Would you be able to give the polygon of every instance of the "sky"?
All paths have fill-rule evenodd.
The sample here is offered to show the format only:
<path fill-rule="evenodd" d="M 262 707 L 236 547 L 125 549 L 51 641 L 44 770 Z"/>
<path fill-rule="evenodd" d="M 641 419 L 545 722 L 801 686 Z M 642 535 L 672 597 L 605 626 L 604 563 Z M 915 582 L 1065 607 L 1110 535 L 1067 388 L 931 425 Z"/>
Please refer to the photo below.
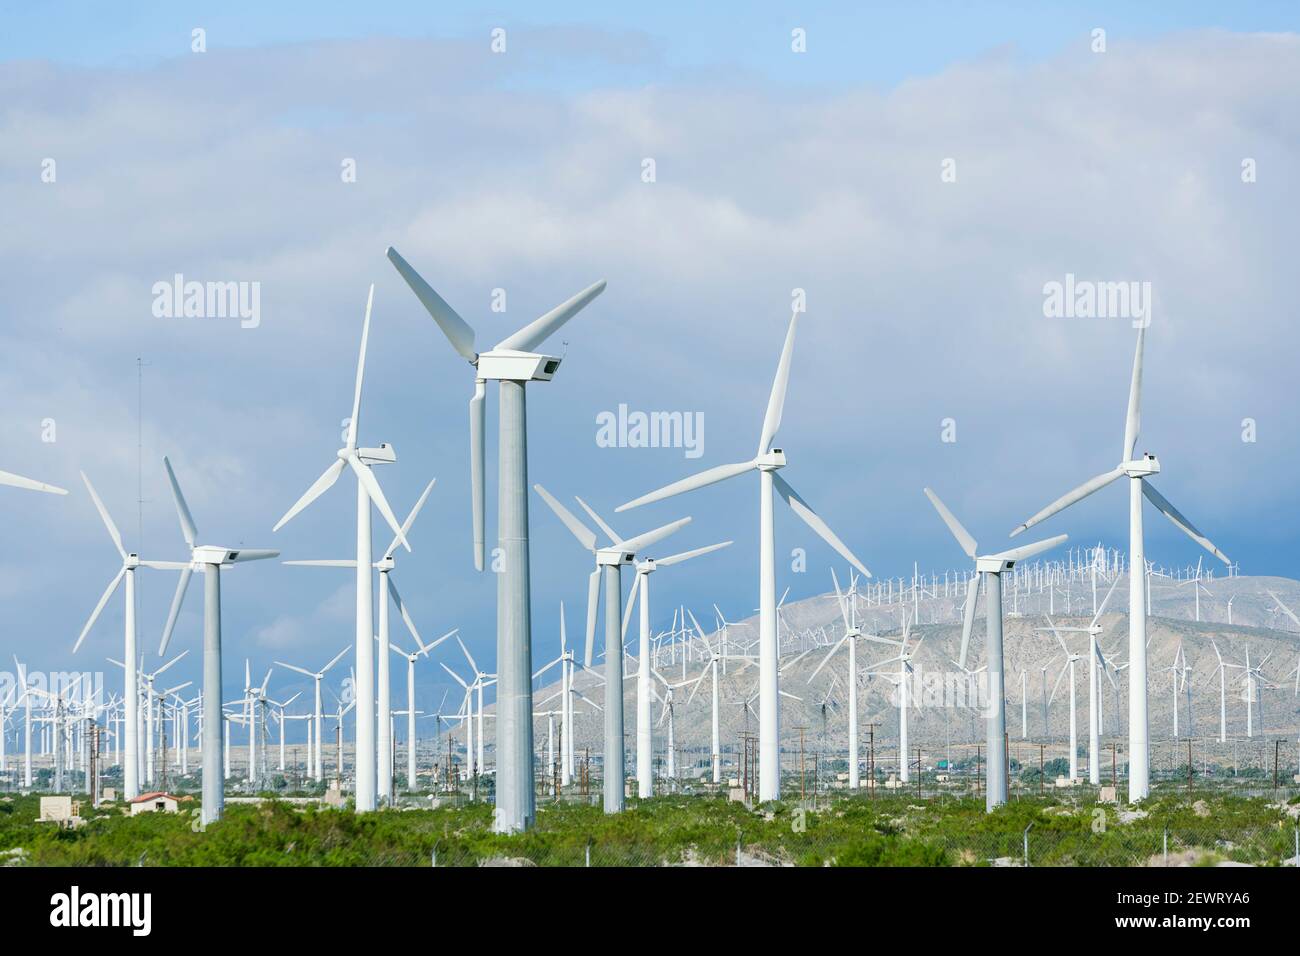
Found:
<path fill-rule="evenodd" d="M 742 478 L 620 516 L 615 505 L 691 472 L 752 456 L 796 289 L 805 295 L 782 430 L 786 477 L 879 577 L 962 567 L 964 559 L 920 492 L 932 485 L 983 545 L 996 545 L 1032 511 L 1118 461 L 1135 333 L 1130 319 L 1046 315 L 1044 287 L 1053 282 L 1134 282 L 1151 293 L 1141 442 L 1163 465 L 1155 484 L 1248 573 L 1297 576 L 1294 265 L 1300 137 L 1300 12 L 1288 4 L 919 4 L 567 5 L 552 14 L 527 5 L 207 5 L 52 3 L 9 11 L 0 44 L 0 362 L 0 467 L 71 489 L 66 499 L 1 488 L 0 596 L 10 619 L 0 649 L 38 669 L 97 669 L 122 650 L 122 598 L 111 602 L 74 660 L 70 649 L 119 560 L 77 473 L 89 474 L 133 550 L 174 561 L 184 550 L 161 459 L 170 455 L 204 541 L 281 550 L 285 559 L 347 557 L 353 548 L 354 488 L 347 478 L 277 533 L 271 528 L 342 444 L 368 284 L 376 295 L 360 432 L 363 444 L 393 443 L 399 462 L 376 470 L 395 511 L 404 516 L 430 478 L 438 479 L 394 576 L 426 640 L 456 626 L 480 660 L 494 656 L 495 582 L 471 566 L 466 413 L 473 377 L 383 256 L 393 244 L 491 344 L 600 278 L 608 290 L 546 345 L 565 360 L 554 381 L 529 387 L 530 477 L 566 502 L 579 494 L 626 535 L 691 514 L 661 554 L 731 538 L 734 547 L 657 576 L 654 620 L 666 627 L 677 604 L 744 617 L 757 605 L 757 481 Z M 265 563 L 230 570 L 223 597 L 227 681 L 280 660 L 317 667 L 353 640 L 351 575 Z M 536 496 L 531 501 L 535 661 L 555 657 L 560 600 L 579 634 L 590 558 Z M 620 408 L 703 416 L 702 449 L 600 447 L 597 418 Z M 258 284 L 257 320 L 157 315 L 155 283 L 186 280 Z M 778 587 L 795 599 L 826 592 L 834 553 L 778 504 Z M 1112 487 L 1043 525 L 1042 531 L 1127 547 L 1124 493 Z M 175 579 L 168 572 L 140 572 L 141 633 L 151 669 Z M 1148 556 L 1167 565 L 1195 564 L 1198 548 L 1148 508 Z M 202 592 L 193 587 L 173 644 L 192 653 L 172 672 L 198 682 Z M 488 390 L 488 534 L 495 533 L 496 390 Z M 421 664 L 421 706 L 450 686 L 435 664 Z"/>

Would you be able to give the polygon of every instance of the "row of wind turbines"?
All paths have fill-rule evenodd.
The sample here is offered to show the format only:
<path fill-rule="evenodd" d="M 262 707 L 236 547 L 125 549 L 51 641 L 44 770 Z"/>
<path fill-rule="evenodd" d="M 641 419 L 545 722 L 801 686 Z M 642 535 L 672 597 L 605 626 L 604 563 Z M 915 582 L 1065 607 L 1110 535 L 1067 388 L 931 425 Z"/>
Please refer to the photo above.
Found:
<path fill-rule="evenodd" d="M 546 340 L 605 290 L 599 281 L 481 353 L 473 328 L 391 247 L 387 256 L 454 349 L 474 370 L 469 404 L 472 548 L 476 569 L 483 570 L 485 546 L 485 402 L 487 381 L 498 382 L 499 406 L 496 675 L 489 678 L 475 666 L 474 688 L 480 696 L 489 679 L 496 683 L 496 829 L 503 833 L 527 829 L 535 819 L 532 655 L 526 385 L 553 379 L 563 359 L 539 352 Z M 389 624 L 391 606 L 416 633 L 391 577 L 399 548 L 410 550 L 407 533 L 433 482 L 403 524 L 398 522 L 372 469 L 398 460 L 391 444 L 360 445 L 361 403 L 374 290 L 367 296 L 348 429 L 333 461 L 274 525 L 276 532 L 331 488 L 346 469 L 356 478 L 356 557 L 292 563 L 354 569 L 356 583 L 356 631 L 354 640 L 356 809 L 364 813 L 391 799 Z M 782 421 L 799 314 L 791 317 L 753 458 L 705 470 L 625 502 L 614 510 L 621 513 L 755 472 L 759 489 L 758 794 L 762 802 L 780 797 L 780 676 L 775 567 L 774 503 L 777 497 L 864 578 L 870 570 L 779 472 L 788 465 L 785 449 L 774 445 Z M 605 704 L 604 806 L 609 813 L 623 809 L 625 788 L 621 695 L 612 692 L 624 679 L 622 567 L 634 568 L 641 603 L 638 688 L 647 688 L 651 572 L 728 546 L 726 541 L 656 559 L 643 553 L 691 521 L 687 516 L 630 537 L 617 532 L 580 499 L 576 499 L 608 543 L 537 484 L 534 490 L 596 561 L 589 583 L 584 667 L 592 666 L 597 618 L 604 614 Z M 170 461 L 163 459 L 189 560 L 152 560 L 129 552 L 88 478 L 82 476 L 123 562 L 77 641 L 78 648 L 119 585 L 125 580 L 124 668 L 127 688 L 136 687 L 138 628 L 134 612 L 134 574 L 141 567 L 180 573 L 158 653 L 166 653 L 193 571 L 204 571 L 203 688 L 203 819 L 216 820 L 222 810 L 221 571 L 235 564 L 277 557 L 278 551 L 197 544 L 197 531 Z M 1129 800 L 1146 798 L 1149 787 L 1143 498 L 1216 558 L 1232 563 L 1149 482 L 1161 467 L 1153 454 L 1137 456 L 1145 327 L 1138 332 L 1120 464 L 1053 501 L 1011 532 L 1013 537 L 1124 476 L 1130 479 Z M 1002 575 L 1023 560 L 1064 542 L 1065 534 L 1020 547 L 979 553 L 975 540 L 933 491 L 925 492 L 974 568 L 967 589 L 959 666 L 965 669 L 978 592 L 986 594 L 985 668 L 992 691 L 987 723 L 990 810 L 1006 799 L 1000 762 L 1006 723 L 1002 643 Z M 372 509 L 377 509 L 395 537 L 377 562 L 372 547 Z M 127 781 L 138 758 L 137 718 L 126 713 Z M 2 482 L 56 494 L 64 490 L 0 472 Z M 905 636 L 895 644 L 904 686 L 910 656 Z M 647 726 L 648 693 L 638 694 L 638 736 Z M 851 656 L 861 634 L 846 618 Z M 638 780 L 646 780 L 644 748 L 638 742 Z M 378 603 L 372 586 L 379 571 Z M 135 694 L 125 694 L 128 712 Z"/>

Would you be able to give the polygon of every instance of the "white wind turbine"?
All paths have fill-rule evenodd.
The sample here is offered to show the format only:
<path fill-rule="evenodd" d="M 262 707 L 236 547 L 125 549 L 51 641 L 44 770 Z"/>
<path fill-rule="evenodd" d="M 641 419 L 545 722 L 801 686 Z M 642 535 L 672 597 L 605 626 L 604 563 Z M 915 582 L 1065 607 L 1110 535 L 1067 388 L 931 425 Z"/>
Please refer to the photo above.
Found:
<path fill-rule="evenodd" d="M 374 465 L 396 462 L 395 451 L 385 442 L 375 449 L 357 446 L 362 391 L 374 288 L 372 283 L 368 294 L 355 380 L 352 413 L 348 421 L 344 447 L 338 450 L 334 461 L 273 527 L 277 531 L 331 487 L 346 468 L 351 468 L 357 479 L 356 593 L 355 668 L 357 680 L 356 694 L 355 745 L 356 810 L 363 813 L 374 810 L 379 792 L 377 781 L 379 765 L 376 755 L 375 654 L 373 647 L 373 618 L 371 504 L 376 507 L 395 533 L 398 541 L 409 551 L 410 547 L 371 469 Z"/>
<path fill-rule="evenodd" d="M 689 706 L 705 676 L 710 675 L 712 679 L 711 698 L 711 757 L 712 781 L 715 785 L 721 782 L 720 726 L 719 695 L 719 679 L 718 670 L 720 661 L 726 662 L 709 643 L 707 637 L 692 612 L 688 610 L 693 624 L 705 649 L 706 655 L 705 664 L 693 685 L 686 702 Z M 740 666 L 745 666 L 749 662 L 743 659 Z"/>
<path fill-rule="evenodd" d="M 901 642 L 863 633 L 859 628 L 857 618 L 856 595 L 857 585 L 856 576 L 851 576 L 850 593 L 854 599 L 850 604 L 841 592 L 835 572 L 832 568 L 832 577 L 837 601 L 846 632 L 830 649 L 806 680 L 809 685 L 820 671 L 842 647 L 847 646 L 848 724 L 849 772 L 848 785 L 850 790 L 856 790 L 860 787 L 859 764 L 860 751 L 858 727 L 858 687 L 857 644 L 860 639 L 900 647 Z"/>
<path fill-rule="evenodd" d="M 876 664 L 865 673 L 870 674 L 878 674 L 895 683 L 898 689 L 897 700 L 899 715 L 899 761 L 900 781 L 906 783 L 910 781 L 910 769 L 907 757 L 908 749 L 908 727 L 907 722 L 908 688 L 914 669 L 913 661 L 925 637 L 921 636 L 909 651 L 906 643 L 910 634 L 910 620 L 905 605 L 903 611 L 903 623 L 899 654 Z M 893 663 L 899 663 L 899 671 L 895 674 L 875 669 Z"/>
<path fill-rule="evenodd" d="M 124 641 L 125 685 L 128 690 L 124 697 L 126 711 L 125 758 L 123 785 L 125 799 L 131 801 L 139 795 L 140 772 L 138 694 L 130 691 L 138 685 L 137 662 L 138 623 L 136 617 L 135 574 L 138 567 L 181 570 L 189 567 L 187 562 L 142 560 L 137 553 L 125 551 L 120 533 L 86 474 L 82 472 L 81 477 L 104 524 L 122 559 L 122 564 L 117 574 L 109 583 L 87 621 L 73 648 L 75 655 L 119 584 L 125 580 L 124 599 Z"/>
<path fill-rule="evenodd" d="M 391 679 L 388 655 L 382 652 L 382 647 L 390 645 L 389 604 L 395 605 L 412 635 L 420 645 L 420 638 L 392 577 L 395 566 L 395 554 L 399 545 L 406 542 L 406 537 L 437 480 L 431 479 L 381 558 L 372 565 L 379 573 L 379 591 L 378 610 L 380 650 L 377 667 L 378 699 L 377 718 L 377 747 L 378 799 L 383 804 L 391 803 L 393 782 L 391 727 Z M 357 568 L 356 559 L 286 560 L 285 565 L 344 568 Z"/>
<path fill-rule="evenodd" d="M 1116 574 L 1100 606 L 1087 627 L 1056 627 L 1055 631 L 1063 633 L 1086 633 L 1090 635 L 1089 662 L 1089 782 L 1093 785 L 1100 785 L 1100 761 L 1101 703 L 1098 670 L 1104 671 L 1106 665 L 1097 641 L 1103 630 L 1099 623 L 1120 578 Z M 1114 678 L 1107 672 L 1106 676 L 1114 686 Z"/>
<path fill-rule="evenodd" d="M 1142 500 L 1144 496 L 1177 527 L 1208 551 L 1230 566 L 1231 561 L 1198 530 L 1150 483 L 1149 478 L 1161 470 L 1156 456 L 1146 453 L 1139 459 L 1134 458 L 1140 427 L 1140 400 L 1145 329 L 1139 328 L 1130 387 L 1121 462 L 1113 469 L 1089 480 L 1041 510 L 1012 532 L 1012 537 L 1122 477 L 1129 477 L 1130 561 L 1129 608 L 1129 802 L 1137 802 L 1149 796 L 1149 758 L 1148 693 L 1146 646 L 1147 601 L 1144 586 L 1145 559 L 1142 510 Z"/>
<path fill-rule="evenodd" d="M 501 572 L 497 579 L 497 665 L 500 676 L 497 740 L 497 783 L 494 828 L 499 832 L 514 832 L 531 827 L 535 816 L 532 727 L 530 582 L 528 536 L 526 384 L 551 380 L 563 359 L 533 352 L 605 289 L 605 281 L 597 282 L 482 353 L 476 351 L 474 329 L 390 246 L 386 255 L 458 353 L 474 368 L 474 393 L 469 402 L 472 509 L 475 567 L 482 571 L 485 545 L 484 490 L 484 405 L 487 380 L 499 382 L 498 528 Z"/>
<path fill-rule="evenodd" d="M 595 534 L 538 483 L 533 487 L 584 548 L 595 556 L 596 568 L 589 577 L 585 666 L 591 666 L 596 618 L 602 586 L 605 594 L 605 609 L 606 705 L 604 709 L 604 725 L 603 804 L 606 813 L 622 812 L 625 802 L 624 722 L 622 700 L 624 659 L 622 638 L 621 567 L 632 563 L 638 551 L 659 541 L 691 521 L 689 516 L 640 535 L 623 539 L 580 498 L 575 499 L 600 527 L 611 543 L 600 547 Z"/>
<path fill-rule="evenodd" d="M 203 695 L 203 764 L 201 820 L 205 824 L 220 818 L 224 806 L 222 748 L 221 596 L 220 573 L 225 566 L 279 556 L 277 550 L 234 548 L 196 544 L 197 530 L 169 461 L 165 456 L 164 463 L 171 487 L 183 536 L 191 551 L 190 565 L 181 572 L 159 648 L 159 657 L 164 654 L 179 615 L 192 571 L 197 569 L 204 573 Z"/>
<path fill-rule="evenodd" d="M 389 647 L 391 651 L 405 657 L 407 664 L 406 678 L 407 692 L 407 707 L 405 711 L 407 718 L 407 782 L 409 790 L 416 791 L 416 720 L 417 712 L 415 708 L 415 664 L 418 658 L 426 656 L 439 645 L 457 634 L 459 628 L 455 628 L 426 645 L 420 640 L 418 633 L 412 632 L 420 649 L 414 652 L 409 652 L 390 641 Z"/>
<path fill-rule="evenodd" d="M 991 811 L 1007 800 L 1005 739 L 1006 733 L 1006 702 L 1003 651 L 1003 616 L 1001 575 L 1014 567 L 1016 563 L 1057 546 L 1068 538 L 1065 534 L 997 553 L 980 555 L 975 540 L 933 491 L 925 487 L 925 494 L 965 554 L 974 561 L 976 574 L 968 582 L 958 666 L 965 670 L 969 643 L 976 611 L 979 589 L 983 585 L 986 597 L 986 626 L 985 663 L 989 680 L 986 720 L 987 770 L 986 811 Z"/>
<path fill-rule="evenodd" d="M 1075 664 L 1083 658 L 1068 648 L 1050 617 L 1046 617 L 1050 628 L 1037 628 L 1036 630 L 1051 630 L 1065 652 L 1066 660 L 1059 673 L 1048 700 L 1049 704 L 1053 700 L 1063 677 L 1069 672 L 1069 699 L 1070 703 L 1069 722 L 1069 778 L 1072 782 L 1078 778 L 1077 753 L 1076 686 Z"/>
<path fill-rule="evenodd" d="M 1212 638 L 1211 642 L 1218 662 L 1217 672 L 1220 684 L 1220 733 L 1219 737 L 1220 743 L 1226 742 L 1226 672 L 1228 668 L 1243 668 L 1243 665 L 1227 662 L 1222 658 L 1216 643 Z"/>
<path fill-rule="evenodd" d="M 309 733 L 308 761 L 313 779 L 318 782 L 323 779 L 323 767 L 322 750 L 323 716 L 321 690 L 323 677 L 350 649 L 346 646 L 325 665 L 317 671 L 310 671 L 299 666 L 276 660 L 275 664 L 305 675 L 313 679 L 314 689 L 313 734 Z M 311 746 L 313 735 L 315 743 L 314 753 Z"/>
<path fill-rule="evenodd" d="M 780 799 L 779 721 L 779 649 L 777 629 L 775 568 L 775 534 L 773 522 L 773 491 L 780 495 L 790 508 L 836 551 L 868 578 L 871 573 L 787 482 L 776 473 L 787 464 L 783 449 L 771 447 L 781 423 L 798 316 L 795 312 L 790 323 L 770 395 L 755 457 L 747 461 L 719 466 L 678 481 L 619 506 L 616 510 L 620 512 L 754 471 L 760 474 L 760 587 L 759 683 L 760 691 L 759 748 L 759 800 L 763 802 Z"/>
<path fill-rule="evenodd" d="M 636 770 L 639 797 L 647 798 L 653 795 L 652 764 L 653 747 L 651 721 L 651 639 L 649 595 L 650 575 L 660 568 L 668 567 L 729 546 L 732 542 L 727 541 L 658 559 L 646 558 L 636 561 L 636 572 L 623 616 L 622 635 L 625 637 L 639 589 L 640 597 L 637 691 Z"/>

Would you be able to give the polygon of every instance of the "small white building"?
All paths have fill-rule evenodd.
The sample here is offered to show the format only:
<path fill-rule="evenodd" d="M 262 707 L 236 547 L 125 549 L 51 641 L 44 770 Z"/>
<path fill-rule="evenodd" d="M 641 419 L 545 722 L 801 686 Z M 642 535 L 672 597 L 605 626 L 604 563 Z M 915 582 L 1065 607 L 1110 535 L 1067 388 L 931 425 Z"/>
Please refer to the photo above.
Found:
<path fill-rule="evenodd" d="M 79 803 L 73 801 L 70 796 L 44 796 L 40 798 L 38 822 L 51 822 L 74 825 L 80 821 L 79 814 Z"/>
<path fill-rule="evenodd" d="M 143 794 L 130 803 L 130 812 L 132 816 L 144 813 L 157 812 L 174 813 L 178 812 L 180 798 L 160 791 Z"/>

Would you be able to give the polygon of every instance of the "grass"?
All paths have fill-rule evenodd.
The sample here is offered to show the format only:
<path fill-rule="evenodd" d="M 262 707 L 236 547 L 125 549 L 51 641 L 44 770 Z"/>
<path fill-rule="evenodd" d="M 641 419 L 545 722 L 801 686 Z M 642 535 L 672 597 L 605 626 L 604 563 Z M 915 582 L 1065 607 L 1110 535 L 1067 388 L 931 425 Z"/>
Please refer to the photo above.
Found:
<path fill-rule="evenodd" d="M 915 803 L 907 796 L 842 797 L 804 813 L 794 804 L 772 803 L 755 810 L 715 797 L 666 796 L 631 802 L 625 814 L 605 815 L 599 807 L 583 804 L 540 804 L 534 830 L 507 837 L 492 833 L 490 804 L 358 814 L 330 808 L 298 807 L 279 802 L 228 806 L 224 819 L 202 831 L 192 813 L 126 816 L 119 804 L 102 807 L 75 830 L 36 822 L 39 799 L 33 796 L 0 799 L 0 851 L 21 847 L 25 864 L 72 866 L 428 866 L 436 852 L 438 866 L 462 866 L 504 860 L 559 866 L 593 866 L 651 866 L 686 863 L 733 865 L 739 848 L 744 862 L 854 866 L 986 865 L 996 859 L 1021 863 L 1025 828 L 1029 827 L 1031 865 L 1118 866 L 1160 864 L 1166 831 L 1171 855 L 1193 849 L 1191 863 L 1224 859 L 1268 865 L 1293 855 L 1296 821 L 1265 800 L 1213 795 L 1194 802 L 1183 796 L 1157 796 L 1142 806 L 1145 816 L 1122 823 L 1115 807 L 1072 805 L 1050 796 L 1014 801 L 989 815 L 978 798 Z"/>

